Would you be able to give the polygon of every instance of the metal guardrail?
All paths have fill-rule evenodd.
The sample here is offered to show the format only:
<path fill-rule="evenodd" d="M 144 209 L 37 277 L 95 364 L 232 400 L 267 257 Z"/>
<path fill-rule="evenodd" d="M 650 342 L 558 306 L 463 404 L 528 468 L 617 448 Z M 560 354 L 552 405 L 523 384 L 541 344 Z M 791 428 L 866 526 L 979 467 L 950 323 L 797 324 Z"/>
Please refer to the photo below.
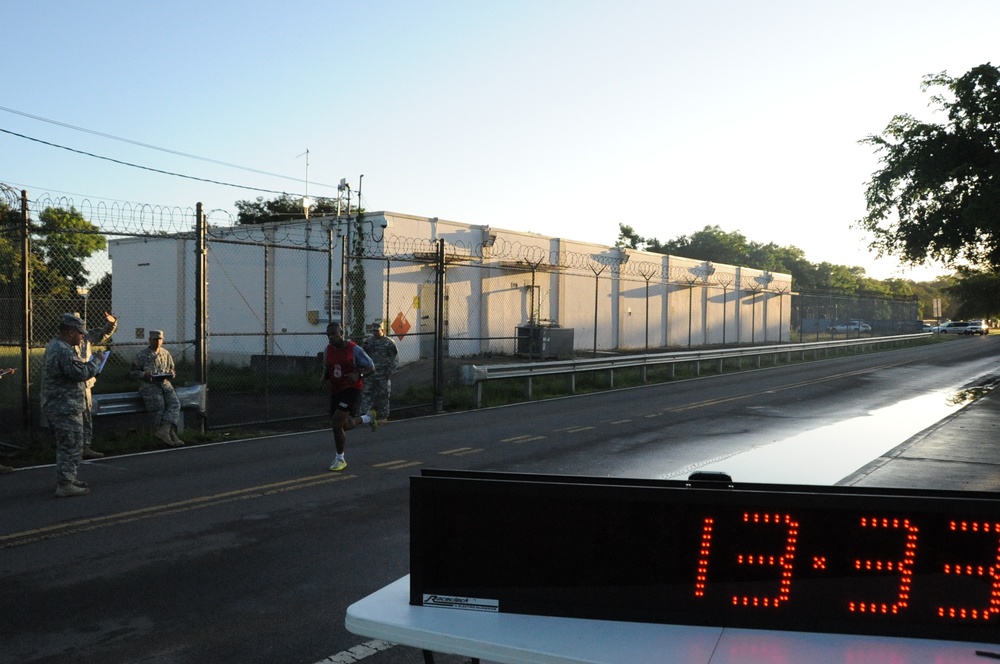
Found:
<path fill-rule="evenodd" d="M 93 413 L 94 417 L 101 416 L 133 414 L 146 412 L 145 404 L 139 392 L 93 394 Z M 200 415 L 205 415 L 207 408 L 207 386 L 203 384 L 194 385 L 175 388 L 182 410 L 194 410 Z"/>
<path fill-rule="evenodd" d="M 746 358 L 754 359 L 758 368 L 764 356 L 774 356 L 776 364 L 781 355 L 787 355 L 790 362 L 792 355 L 801 354 L 803 360 L 810 353 L 817 357 L 820 352 L 828 353 L 830 349 L 855 348 L 859 351 L 866 347 L 898 345 L 930 336 L 929 331 L 914 334 L 848 339 L 844 340 L 736 348 L 616 356 L 612 357 L 517 363 L 498 365 L 481 365 L 467 364 L 460 367 L 460 383 L 474 388 L 477 409 L 482 406 L 483 383 L 492 380 L 525 378 L 525 397 L 531 398 L 533 377 L 563 374 L 570 374 L 570 393 L 575 392 L 575 374 L 584 372 L 609 371 L 610 386 L 614 386 L 614 373 L 615 369 L 640 368 L 642 382 L 646 381 L 648 367 L 669 365 L 672 379 L 677 364 L 694 364 L 696 375 L 700 375 L 702 362 L 716 361 L 718 372 L 722 374 L 725 360 L 738 360 L 738 369 L 742 368 L 740 362 Z"/>

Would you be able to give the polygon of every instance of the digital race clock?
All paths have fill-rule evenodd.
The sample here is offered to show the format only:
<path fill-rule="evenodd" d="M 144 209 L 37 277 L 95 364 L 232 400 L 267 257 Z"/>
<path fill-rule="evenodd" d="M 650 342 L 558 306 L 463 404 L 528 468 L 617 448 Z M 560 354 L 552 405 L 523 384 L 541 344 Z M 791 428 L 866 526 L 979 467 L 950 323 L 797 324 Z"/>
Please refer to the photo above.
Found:
<path fill-rule="evenodd" d="M 1000 643 L 1000 502 L 994 494 L 704 482 L 657 481 L 426 470 L 411 480 L 411 604 L 433 607 L 642 622 L 887 635 Z"/>

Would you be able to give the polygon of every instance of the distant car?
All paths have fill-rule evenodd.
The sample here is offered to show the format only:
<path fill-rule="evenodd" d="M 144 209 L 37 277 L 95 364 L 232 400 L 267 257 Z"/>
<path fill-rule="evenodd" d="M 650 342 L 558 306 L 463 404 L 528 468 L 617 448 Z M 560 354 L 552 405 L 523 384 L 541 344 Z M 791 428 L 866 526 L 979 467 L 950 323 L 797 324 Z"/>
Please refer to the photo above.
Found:
<path fill-rule="evenodd" d="M 923 322 L 922 325 L 921 331 L 926 332 L 936 332 L 938 327 L 929 323 Z"/>
<path fill-rule="evenodd" d="M 940 324 L 936 330 L 938 334 L 966 334 L 970 323 L 967 321 L 952 321 Z"/>
<path fill-rule="evenodd" d="M 989 334 L 989 325 L 983 320 L 970 320 L 964 333 L 971 335 L 975 334 L 984 335 Z"/>
<path fill-rule="evenodd" d="M 862 321 L 856 320 L 846 322 L 837 324 L 828 328 L 827 331 L 833 333 L 862 332 L 870 332 L 872 328 L 870 325 Z"/>

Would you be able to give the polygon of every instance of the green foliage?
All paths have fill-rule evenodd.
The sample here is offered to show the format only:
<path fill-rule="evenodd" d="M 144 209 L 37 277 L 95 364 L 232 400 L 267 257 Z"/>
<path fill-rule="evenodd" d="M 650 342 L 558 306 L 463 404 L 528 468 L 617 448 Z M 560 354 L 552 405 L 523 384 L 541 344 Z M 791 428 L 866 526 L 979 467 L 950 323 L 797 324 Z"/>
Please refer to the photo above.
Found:
<path fill-rule="evenodd" d="M 238 224 L 257 224 L 303 219 L 305 215 L 301 197 L 292 197 L 286 193 L 277 198 L 266 201 L 263 197 L 258 197 L 253 201 L 242 200 L 234 202 L 238 212 Z M 337 215 L 338 199 L 334 198 L 314 198 L 310 207 L 310 216 L 315 217 Z M 353 207 L 349 208 L 346 204 L 340 201 L 340 214 L 348 216 L 357 210 Z"/>
<path fill-rule="evenodd" d="M 957 319 L 993 319 L 1000 318 L 1000 275 L 995 272 L 977 271 L 964 271 L 961 279 L 945 289 L 946 293 L 953 296 L 960 303 L 954 310 L 953 317 Z"/>
<path fill-rule="evenodd" d="M 694 233 L 689 236 L 681 236 L 663 243 L 655 252 L 669 254 L 733 265 L 750 265 L 750 249 L 746 237 L 738 232 L 727 233 L 718 226 L 706 226 L 700 231 Z"/>
<path fill-rule="evenodd" d="M 795 246 L 782 247 L 773 243 L 762 243 L 751 241 L 739 232 L 726 232 L 718 226 L 708 226 L 690 235 L 686 235 L 662 242 L 654 238 L 642 238 L 629 226 L 619 224 L 620 232 L 618 246 L 738 266 L 745 266 L 776 272 L 788 273 L 792 276 L 793 288 L 797 290 L 835 290 L 846 292 L 865 290 L 877 292 L 889 292 L 876 280 L 868 279 L 863 268 L 855 266 L 851 267 L 826 263 L 815 264 L 806 260 L 804 252 Z"/>
<path fill-rule="evenodd" d="M 957 80 L 943 73 L 924 77 L 922 89 L 939 88 L 943 91 L 931 97 L 931 106 L 947 115 L 947 122 L 940 124 L 923 122 L 907 114 L 894 116 L 881 135 L 871 135 L 860 141 L 873 147 L 879 156 L 880 169 L 874 173 L 866 189 L 867 215 L 858 223 L 874 237 L 871 247 L 881 254 L 891 254 L 915 265 L 929 258 L 940 260 L 949 265 L 968 264 L 976 267 L 994 269 L 1000 268 L 1000 91 L 1000 69 L 988 64 L 976 66 Z"/>
<path fill-rule="evenodd" d="M 87 285 L 89 273 L 84 266 L 85 259 L 108 246 L 105 237 L 99 233 L 98 229 L 73 208 L 68 210 L 50 207 L 45 209 L 39 216 L 35 240 L 32 244 L 32 250 L 46 266 L 50 280 L 75 291 L 75 287 Z"/>
<path fill-rule="evenodd" d="M 66 303 L 77 299 L 76 288 L 88 284 L 89 273 L 85 266 L 87 258 L 107 247 L 107 241 L 96 226 L 87 221 L 82 214 L 73 208 L 66 209 L 49 207 L 43 210 L 30 228 L 29 271 L 33 296 L 33 310 L 36 320 L 43 321 L 53 320 L 66 309 Z M 16 308 L 23 301 L 21 231 L 23 225 L 20 212 L 11 208 L 5 201 L 0 201 L 0 220 L 6 232 L 0 234 L 0 263 L 5 267 L 0 272 L 0 302 Z M 14 339 L 19 333 L 19 321 L 9 315 L 0 324 L 0 337 Z"/>

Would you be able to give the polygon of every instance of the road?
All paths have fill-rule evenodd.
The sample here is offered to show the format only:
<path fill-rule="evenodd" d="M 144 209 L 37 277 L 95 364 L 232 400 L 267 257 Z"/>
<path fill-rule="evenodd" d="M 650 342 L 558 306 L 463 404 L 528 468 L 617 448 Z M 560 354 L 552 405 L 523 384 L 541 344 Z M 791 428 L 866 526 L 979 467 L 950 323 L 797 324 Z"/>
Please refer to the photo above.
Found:
<path fill-rule="evenodd" d="M 695 468 L 739 468 L 739 480 L 761 481 L 753 472 L 778 472 L 786 482 L 834 482 L 913 434 L 916 426 L 947 415 L 949 398 L 962 388 L 996 379 L 1000 336 L 953 339 L 941 344 L 501 408 L 394 422 L 374 433 L 359 429 L 348 434 L 348 469 L 336 475 L 325 470 L 333 451 L 328 431 L 318 431 L 105 459 L 85 464 L 80 477 L 92 484 L 93 494 L 82 498 L 54 499 L 55 470 L 51 467 L 24 469 L 0 479 L 0 600 L 5 608 L 0 626 L 0 662 L 306 663 L 364 661 L 368 664 L 423 662 L 420 652 L 400 646 L 374 651 L 342 627 L 347 605 L 408 573 L 408 477 L 428 467 L 660 478 L 682 477 Z M 843 456 L 851 469 L 834 479 L 828 458 Z M 814 467 L 821 466 L 829 476 L 817 481 Z M 443 664 L 466 661 L 457 657 L 438 657 Z M 765 455 L 779 449 L 780 465 Z"/>

